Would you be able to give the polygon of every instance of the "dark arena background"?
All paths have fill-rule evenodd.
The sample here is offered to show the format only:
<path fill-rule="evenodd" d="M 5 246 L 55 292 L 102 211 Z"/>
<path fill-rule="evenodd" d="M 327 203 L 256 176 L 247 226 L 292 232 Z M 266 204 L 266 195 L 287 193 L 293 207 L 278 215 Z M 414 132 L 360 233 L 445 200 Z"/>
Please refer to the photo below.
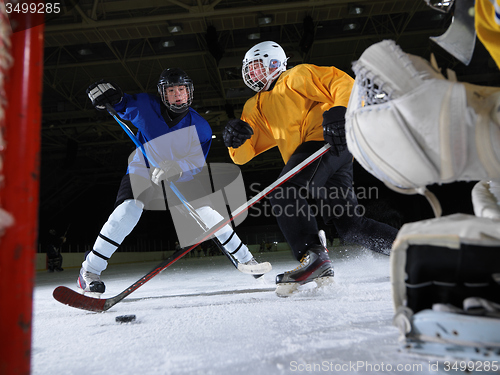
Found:
<path fill-rule="evenodd" d="M 112 211 L 121 180 L 127 170 L 128 158 L 137 147 L 108 112 L 94 109 L 85 89 L 101 78 L 115 83 L 127 94 L 157 93 L 157 81 L 165 68 L 182 68 L 194 82 L 193 108 L 210 124 L 214 135 L 206 163 L 233 163 L 223 142 L 222 132 L 229 119 L 240 117 L 245 103 L 254 93 L 242 81 L 242 59 L 249 48 L 262 41 L 279 42 L 288 57 L 288 69 L 303 63 L 335 67 L 355 78 L 351 66 L 369 46 L 386 39 L 394 40 L 404 52 L 430 59 L 433 54 L 443 74 L 452 69 L 459 81 L 486 86 L 500 87 L 500 70 L 477 38 L 471 63 L 467 67 L 428 38 L 444 34 L 452 22 L 454 14 L 434 11 L 422 0 L 73 0 L 0 0 L 0 290 L 2 299 L 0 335 L 4 338 L 0 359 L 0 375 L 27 374 L 157 374 L 285 374 L 310 371 L 309 363 L 331 358 L 329 369 L 360 359 L 388 361 L 395 369 L 399 362 L 396 330 L 393 325 L 389 258 L 340 241 L 336 232 L 318 220 L 328 239 L 332 259 L 335 264 L 335 289 L 329 292 L 307 292 L 294 300 L 275 297 L 275 274 L 298 267 L 264 197 L 235 230 L 259 261 L 271 261 L 273 268 L 261 282 L 235 271 L 225 258 L 193 251 L 130 298 L 101 315 L 67 307 L 54 299 L 52 293 L 57 285 L 75 289 L 80 265 Z M 116 253 L 125 256 L 107 269 L 107 297 L 120 293 L 152 268 L 150 262 L 168 259 L 178 239 L 169 211 L 147 211 Z M 354 161 L 354 188 L 366 216 L 396 227 L 435 217 L 427 199 L 419 195 L 403 195 L 391 190 Z M 247 200 L 276 181 L 284 165 L 277 147 L 240 166 Z M 471 191 L 476 182 L 457 182 L 427 187 L 439 198 L 444 216 L 456 213 L 472 214 Z M 51 229 L 66 239 L 62 246 L 64 272 L 49 272 L 45 243 Z M 435 363 L 421 360 L 419 370 L 398 373 L 433 373 Z M 117 326 L 114 315 L 136 315 L 138 320 Z M 405 357 L 401 364 L 411 366 L 413 358 Z M 7 211 L 15 217 L 15 223 L 8 223 Z M 159 251 L 158 259 L 144 258 Z M 33 3 L 43 11 L 34 13 Z M 374 370 L 353 373 L 381 373 Z"/>
<path fill-rule="evenodd" d="M 207 162 L 232 163 L 221 139 L 221 132 L 229 117 L 239 117 L 244 103 L 252 94 L 241 79 L 241 61 L 246 50 L 259 41 L 272 40 L 281 44 L 289 57 L 289 67 L 302 63 L 334 66 L 352 75 L 351 65 L 369 45 L 385 39 L 394 39 L 405 52 L 428 58 L 434 53 L 443 72 L 447 67 L 456 71 L 458 79 L 476 84 L 493 86 L 500 84 L 500 73 L 479 40 L 471 63 L 467 68 L 429 40 L 430 36 L 441 35 L 451 22 L 451 16 L 433 11 L 422 1 L 361 1 L 356 3 L 337 1 L 275 1 L 272 5 L 257 1 L 218 1 L 203 4 L 187 1 L 159 5 L 152 1 L 100 1 L 80 0 L 73 9 L 47 22 L 44 40 L 44 57 L 41 177 L 40 192 L 40 230 L 42 234 L 52 228 L 64 233 L 68 227 L 67 243 L 74 252 L 89 248 L 112 210 L 120 180 L 126 170 L 128 155 L 136 148 L 115 121 L 105 112 L 94 110 L 85 92 L 89 84 L 102 78 L 115 82 L 127 93 L 156 92 L 157 77 L 166 67 L 181 67 L 193 78 L 195 89 L 193 107 L 209 121 L 215 135 Z M 432 211 L 422 196 L 402 196 L 389 190 L 357 164 L 354 171 L 356 187 L 378 187 L 377 199 L 360 200 L 366 206 L 368 216 L 398 224 L 432 217 Z M 123 249 L 134 248 L 139 251 L 141 240 L 147 238 L 174 244 L 176 236 L 167 213 L 147 212 L 124 244 Z M 257 183 L 263 188 L 275 180 L 284 164 L 276 149 L 259 156 L 241 168 L 248 193 L 250 184 Z M 434 186 L 430 188 L 442 202 L 443 214 L 471 211 L 470 197 L 471 183 L 457 183 L 452 186 Z M 281 234 L 273 217 L 257 218 L 248 217 L 238 228 L 243 240 L 259 243 L 263 240 L 281 240 Z M 246 237 L 246 233 L 255 232 L 253 226 L 258 226 L 263 238 Z"/>

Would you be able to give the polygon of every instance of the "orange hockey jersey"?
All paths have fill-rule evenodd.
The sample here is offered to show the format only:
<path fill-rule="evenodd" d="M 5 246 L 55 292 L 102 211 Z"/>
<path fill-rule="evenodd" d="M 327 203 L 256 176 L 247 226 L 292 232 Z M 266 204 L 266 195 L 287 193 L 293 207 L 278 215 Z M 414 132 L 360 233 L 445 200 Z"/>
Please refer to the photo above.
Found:
<path fill-rule="evenodd" d="M 244 107 L 241 118 L 249 124 L 254 130 L 254 135 L 237 149 L 229 148 L 229 152 L 232 159 L 236 164 L 245 164 L 255 156 L 273 147 L 278 146 L 285 164 L 299 145 L 307 141 L 323 141 L 322 116 L 323 112 L 335 106 L 342 106 L 347 107 L 354 80 L 346 73 L 334 67 L 323 67 L 307 64 L 301 64 L 281 74 L 272 90 L 259 92 L 247 101 Z"/>
<path fill-rule="evenodd" d="M 486 48 L 500 69 L 500 0 L 476 0 L 475 5 L 475 25 L 478 37 Z"/>

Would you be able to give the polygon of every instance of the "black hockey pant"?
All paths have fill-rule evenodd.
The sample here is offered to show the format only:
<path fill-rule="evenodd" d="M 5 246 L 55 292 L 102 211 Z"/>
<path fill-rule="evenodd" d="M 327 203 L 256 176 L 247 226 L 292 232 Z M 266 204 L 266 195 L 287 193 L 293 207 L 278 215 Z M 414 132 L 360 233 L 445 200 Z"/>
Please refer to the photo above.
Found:
<path fill-rule="evenodd" d="M 319 244 L 318 227 L 315 216 L 321 215 L 326 225 L 334 225 L 341 239 L 359 244 L 377 252 L 387 253 L 392 245 L 398 231 L 391 226 L 363 217 L 364 208 L 359 205 L 352 185 L 353 179 L 353 170 L 352 155 L 347 149 L 338 157 L 328 152 L 275 190 L 270 197 L 273 211 L 279 225 L 297 260 L 300 260 L 309 247 L 314 244 Z M 292 169 L 320 148 L 325 143 L 318 141 L 305 142 L 298 147 L 285 166 L 280 176 Z M 317 205 L 310 206 L 307 199 L 313 199 Z"/>

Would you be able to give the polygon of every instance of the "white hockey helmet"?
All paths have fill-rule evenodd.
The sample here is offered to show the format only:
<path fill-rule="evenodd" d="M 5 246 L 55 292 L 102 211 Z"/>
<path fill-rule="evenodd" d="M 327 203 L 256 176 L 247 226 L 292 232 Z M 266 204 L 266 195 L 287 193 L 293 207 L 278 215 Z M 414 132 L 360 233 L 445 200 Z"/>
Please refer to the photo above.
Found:
<path fill-rule="evenodd" d="M 268 89 L 272 83 L 282 72 L 286 70 L 287 60 L 286 54 L 280 45 L 272 41 L 266 41 L 257 44 L 247 51 L 243 59 L 242 72 L 243 80 L 248 87 L 257 92 Z M 260 69 L 256 68 L 258 63 L 260 65 Z"/>

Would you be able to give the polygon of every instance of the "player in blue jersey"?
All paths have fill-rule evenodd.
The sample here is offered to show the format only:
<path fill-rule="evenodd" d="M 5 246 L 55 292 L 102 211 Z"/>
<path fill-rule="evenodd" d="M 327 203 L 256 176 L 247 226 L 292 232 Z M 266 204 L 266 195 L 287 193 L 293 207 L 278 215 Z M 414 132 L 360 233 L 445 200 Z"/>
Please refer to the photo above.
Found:
<path fill-rule="evenodd" d="M 100 277 L 101 272 L 105 270 L 109 259 L 125 238 L 136 226 L 144 209 L 155 209 L 154 202 L 163 197 L 162 181 L 175 182 L 175 185 L 190 202 L 197 199 L 196 211 L 208 226 L 212 226 L 223 218 L 204 197 L 205 193 L 201 184 L 197 179 L 197 175 L 202 171 L 212 141 L 212 131 L 207 121 L 191 108 L 194 88 L 192 81 L 183 70 L 176 68 L 163 70 L 157 85 L 159 96 L 143 93 L 135 95 L 124 94 L 116 84 L 102 80 L 89 86 L 87 93 L 97 110 L 106 110 L 106 105 L 111 105 L 122 119 L 132 122 L 138 130 L 136 136 L 143 146 L 148 158 L 153 157 L 160 168 L 151 167 L 138 150 L 130 160 L 126 174 L 122 179 L 115 203 L 115 208 L 102 228 L 91 251 L 85 258 L 76 284 L 81 292 L 99 296 L 105 291 L 105 286 Z M 242 272 L 256 274 L 255 270 L 267 272 L 272 268 L 268 262 L 258 264 L 248 249 L 230 227 L 227 225 L 215 234 L 225 250 L 236 259 Z M 168 187 L 165 191 L 170 208 L 174 206 L 179 200 Z"/>

